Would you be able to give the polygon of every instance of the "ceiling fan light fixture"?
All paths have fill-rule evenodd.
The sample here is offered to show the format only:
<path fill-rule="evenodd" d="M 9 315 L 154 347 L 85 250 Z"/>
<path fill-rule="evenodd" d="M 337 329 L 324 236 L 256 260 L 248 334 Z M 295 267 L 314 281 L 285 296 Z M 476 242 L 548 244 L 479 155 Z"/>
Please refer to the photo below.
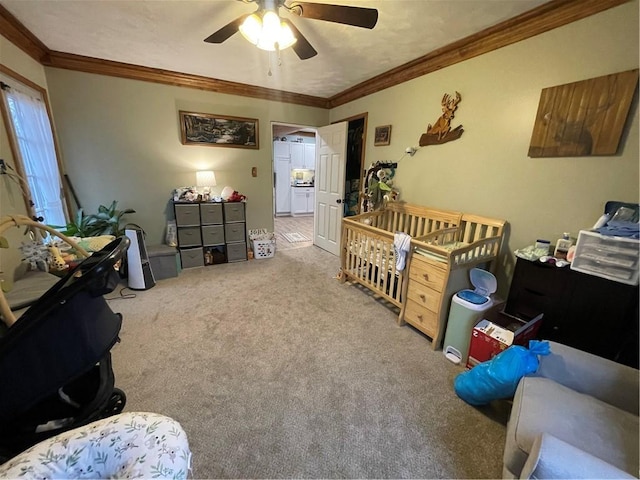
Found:
<path fill-rule="evenodd" d="M 291 46 L 296 43 L 297 39 L 294 35 L 289 25 L 282 21 L 280 25 L 280 30 L 278 40 L 279 49 L 285 49 Z"/>
<path fill-rule="evenodd" d="M 247 17 L 244 21 L 238 28 L 243 37 L 252 44 L 257 45 L 260 39 L 263 28 L 263 24 L 262 20 L 258 14 L 254 13 Z"/>
<path fill-rule="evenodd" d="M 274 11 L 266 10 L 262 15 L 262 19 L 258 13 L 248 16 L 239 28 L 240 33 L 251 43 L 261 49 L 271 51 L 276 50 L 276 43 L 278 49 L 282 50 L 292 46 L 297 40 L 288 24 L 282 21 Z"/>

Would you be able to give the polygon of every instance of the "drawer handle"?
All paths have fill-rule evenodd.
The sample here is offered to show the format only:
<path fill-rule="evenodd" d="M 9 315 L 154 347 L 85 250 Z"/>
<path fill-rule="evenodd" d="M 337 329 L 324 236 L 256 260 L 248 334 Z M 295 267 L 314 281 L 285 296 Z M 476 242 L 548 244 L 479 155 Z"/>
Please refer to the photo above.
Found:
<path fill-rule="evenodd" d="M 420 294 L 419 296 L 422 301 L 425 302 L 426 302 L 426 296 L 424 294 Z"/>
<path fill-rule="evenodd" d="M 423 316 L 422 314 L 418 314 L 417 317 L 422 323 L 423 320 Z"/>
<path fill-rule="evenodd" d="M 429 275 L 425 273 L 423 275 L 424 279 L 428 281 L 429 279 Z"/>

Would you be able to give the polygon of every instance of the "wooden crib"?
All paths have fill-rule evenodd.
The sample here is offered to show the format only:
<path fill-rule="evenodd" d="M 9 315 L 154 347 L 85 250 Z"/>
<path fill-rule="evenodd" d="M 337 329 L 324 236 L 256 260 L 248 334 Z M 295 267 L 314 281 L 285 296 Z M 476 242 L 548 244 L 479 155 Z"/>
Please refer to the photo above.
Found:
<path fill-rule="evenodd" d="M 439 348 L 444 334 L 451 296 L 458 291 L 469 287 L 468 270 L 476 266 L 487 263 L 494 270 L 503 237 L 504 221 L 463 213 L 426 207 L 399 202 L 391 202 L 382 210 L 342 218 L 341 270 L 339 277 L 343 282 L 349 281 L 361 284 L 383 299 L 400 308 L 398 324 L 410 323 L 433 339 L 433 348 Z M 399 272 L 396 266 L 396 253 L 393 246 L 395 232 L 402 232 L 411 236 L 411 247 L 406 259 L 406 268 Z"/>

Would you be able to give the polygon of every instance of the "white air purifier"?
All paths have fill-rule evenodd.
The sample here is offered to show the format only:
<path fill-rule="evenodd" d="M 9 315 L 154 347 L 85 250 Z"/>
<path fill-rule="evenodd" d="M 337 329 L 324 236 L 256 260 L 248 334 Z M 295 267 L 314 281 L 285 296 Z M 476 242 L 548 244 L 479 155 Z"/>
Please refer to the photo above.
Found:
<path fill-rule="evenodd" d="M 145 290 L 153 287 L 156 283 L 150 264 L 145 244 L 142 230 L 138 229 L 126 229 L 125 234 L 130 240 L 131 244 L 127 252 L 127 257 L 128 285 L 130 289 L 139 290 Z"/>

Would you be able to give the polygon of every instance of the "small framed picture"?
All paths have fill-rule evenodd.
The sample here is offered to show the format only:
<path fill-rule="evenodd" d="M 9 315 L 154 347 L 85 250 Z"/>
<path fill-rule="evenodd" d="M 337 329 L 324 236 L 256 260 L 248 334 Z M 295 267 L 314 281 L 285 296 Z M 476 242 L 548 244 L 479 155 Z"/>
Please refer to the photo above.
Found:
<path fill-rule="evenodd" d="M 391 125 L 386 125 L 375 127 L 374 146 L 384 146 L 390 144 Z"/>

